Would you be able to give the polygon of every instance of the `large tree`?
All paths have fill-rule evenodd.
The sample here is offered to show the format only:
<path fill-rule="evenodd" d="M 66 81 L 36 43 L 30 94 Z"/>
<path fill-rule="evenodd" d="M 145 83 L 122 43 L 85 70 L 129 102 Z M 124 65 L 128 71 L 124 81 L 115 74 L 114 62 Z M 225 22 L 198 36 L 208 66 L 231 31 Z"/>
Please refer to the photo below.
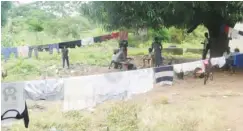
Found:
<path fill-rule="evenodd" d="M 158 1 L 154 2 L 134 1 L 129 2 L 123 1 L 97 1 L 93 2 L 89 2 L 85 4 L 82 4 L 81 11 L 92 19 L 104 25 L 106 29 L 118 29 L 122 27 L 131 28 L 135 28 L 143 26 L 150 27 L 156 29 L 162 26 L 170 27 L 171 26 L 175 26 L 181 28 L 187 28 L 189 33 L 196 29 L 198 25 L 202 24 L 208 29 L 210 37 L 212 42 L 211 51 L 211 56 L 221 56 L 224 51 L 228 45 L 229 41 L 225 33 L 220 32 L 221 25 L 226 24 L 232 27 L 238 22 L 242 21 L 243 17 L 243 2 L 235 1 L 227 1 L 215 2 L 211 1 L 199 2 L 180 2 Z"/>

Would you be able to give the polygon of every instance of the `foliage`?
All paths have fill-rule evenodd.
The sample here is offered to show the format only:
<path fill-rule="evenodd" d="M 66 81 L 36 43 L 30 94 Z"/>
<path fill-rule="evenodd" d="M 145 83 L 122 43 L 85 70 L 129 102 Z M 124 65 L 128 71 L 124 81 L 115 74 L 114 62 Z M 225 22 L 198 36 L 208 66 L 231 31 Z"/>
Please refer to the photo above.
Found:
<path fill-rule="evenodd" d="M 219 30 L 220 24 L 225 23 L 230 25 L 234 25 L 237 22 L 242 20 L 243 16 L 241 2 L 232 1 L 216 2 L 210 1 L 200 2 L 196 1 L 186 2 L 179 1 L 181 2 L 172 1 L 174 2 L 166 1 L 161 2 L 141 1 L 98 1 L 100 2 L 94 1 L 96 2 L 90 2 L 83 4 L 81 8 L 84 14 L 89 17 L 102 24 L 108 29 L 117 29 L 121 27 L 134 28 L 142 26 L 151 27 L 158 30 L 161 25 L 168 27 L 172 26 L 184 28 L 189 28 L 193 26 L 189 32 L 190 32 L 198 26 L 196 25 L 202 24 L 211 29 L 215 29 Z M 213 27 L 218 24 L 219 26 Z"/>
<path fill-rule="evenodd" d="M 11 1 L 1 1 L 1 27 L 5 25 L 7 22 L 8 16 L 7 18 L 8 14 L 7 16 L 9 10 L 10 10 L 12 5 Z"/>
<path fill-rule="evenodd" d="M 24 42 L 23 41 L 29 45 L 37 44 L 41 44 L 56 43 L 56 42 L 72 40 L 83 38 L 91 35 L 93 35 L 89 33 L 94 33 L 95 36 L 97 32 L 96 25 L 88 21 L 88 19 L 84 17 L 78 15 L 70 16 L 67 12 L 74 14 L 73 9 L 77 10 L 74 5 L 75 1 L 70 8 L 65 6 L 70 5 L 69 2 L 43 2 L 33 2 L 29 4 L 17 6 L 12 8 L 9 13 L 9 18 L 11 18 L 6 26 L 2 30 L 2 45 L 6 47 L 11 46 L 18 46 L 20 42 Z M 67 11 L 66 13 L 64 12 L 61 13 L 62 15 L 55 13 L 60 10 Z M 55 11 L 54 9 L 60 9 Z"/>

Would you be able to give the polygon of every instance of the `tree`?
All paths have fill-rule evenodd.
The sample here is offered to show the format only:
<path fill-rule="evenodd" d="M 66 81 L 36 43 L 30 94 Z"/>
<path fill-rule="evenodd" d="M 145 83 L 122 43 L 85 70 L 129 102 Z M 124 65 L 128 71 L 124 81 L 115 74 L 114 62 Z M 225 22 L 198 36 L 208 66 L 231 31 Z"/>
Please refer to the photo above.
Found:
<path fill-rule="evenodd" d="M 7 14 L 10 9 L 12 5 L 11 1 L 1 1 L 1 26 L 4 26 L 7 22 L 7 17 L 8 19 Z"/>
<path fill-rule="evenodd" d="M 236 22 L 242 21 L 243 17 L 243 2 L 235 1 L 231 1 L 215 2 L 211 1 L 197 2 L 199 1 L 191 2 L 180 2 L 160 1 L 153 2 L 135 1 L 131 2 L 123 1 L 99 1 L 94 2 L 89 2 L 81 5 L 81 10 L 85 15 L 102 24 L 103 24 L 106 29 L 118 29 L 122 27 L 131 28 L 136 28 L 141 26 L 145 26 L 157 29 L 162 26 L 169 27 L 173 26 L 181 28 L 187 28 L 189 33 L 196 29 L 198 25 L 202 24 L 208 29 L 211 41 L 212 41 L 211 51 L 211 56 L 221 56 L 224 51 L 228 45 L 229 41 L 226 34 L 220 32 L 220 25 L 226 24 L 232 27 L 236 24 Z"/>

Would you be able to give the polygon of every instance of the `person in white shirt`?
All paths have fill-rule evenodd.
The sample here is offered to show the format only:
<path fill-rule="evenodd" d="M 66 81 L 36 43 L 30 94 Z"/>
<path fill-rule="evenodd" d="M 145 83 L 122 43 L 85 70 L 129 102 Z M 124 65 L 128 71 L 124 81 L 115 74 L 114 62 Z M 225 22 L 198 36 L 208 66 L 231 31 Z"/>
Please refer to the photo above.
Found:
<path fill-rule="evenodd" d="M 118 67 L 118 64 L 123 61 L 125 61 L 125 58 L 124 49 L 122 46 L 122 48 L 114 50 L 112 57 L 112 60 L 109 67 L 109 70 L 113 63 L 115 65 L 115 69 L 119 68 Z"/>
<path fill-rule="evenodd" d="M 227 60 L 231 55 L 230 48 L 229 46 L 223 54 L 223 55 Z"/>

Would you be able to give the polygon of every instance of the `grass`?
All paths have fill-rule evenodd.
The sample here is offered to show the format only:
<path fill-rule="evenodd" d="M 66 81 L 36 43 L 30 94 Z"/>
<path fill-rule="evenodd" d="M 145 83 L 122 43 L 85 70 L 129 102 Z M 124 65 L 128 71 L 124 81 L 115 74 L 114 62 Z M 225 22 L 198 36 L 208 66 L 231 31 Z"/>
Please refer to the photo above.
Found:
<path fill-rule="evenodd" d="M 163 97 L 158 98 L 150 100 L 151 101 L 137 100 L 132 100 L 125 102 L 119 102 L 115 101 L 111 102 L 107 102 L 97 107 L 94 112 L 78 111 L 62 112 L 60 103 L 48 104 L 50 105 L 47 110 L 40 111 L 36 111 L 30 110 L 30 124 L 29 131 L 45 131 L 49 130 L 54 127 L 60 131 L 128 131 L 163 131 L 161 130 L 170 131 L 209 131 L 224 130 L 226 129 L 224 124 L 223 117 L 220 111 L 211 104 L 209 104 L 207 100 L 189 101 L 185 103 L 181 104 L 176 104 L 165 102 L 167 98 Z M 19 121 L 19 122 L 11 127 L 11 131 L 22 131 L 26 130 L 23 125 L 23 121 Z M 153 102 L 155 101 L 163 101 L 161 102 Z"/>
<path fill-rule="evenodd" d="M 21 58 L 15 59 L 14 56 L 9 60 L 6 63 L 2 62 L 2 66 L 8 71 L 8 75 L 3 81 L 7 82 L 8 81 L 14 81 L 31 80 L 40 78 L 43 74 L 45 72 L 50 76 L 54 76 L 55 72 L 52 70 L 48 70 L 50 66 L 57 67 L 61 67 L 62 62 L 61 59 L 61 54 L 59 54 L 54 49 L 54 53 L 51 55 L 47 52 L 39 52 L 39 57 L 38 61 L 37 59 L 33 57 L 29 59 L 25 59 Z M 110 62 L 112 54 L 114 48 L 117 48 L 117 42 L 116 40 L 113 40 L 105 42 L 98 44 L 94 44 L 96 45 L 86 47 L 71 49 L 69 51 L 70 59 L 70 63 L 72 64 L 76 63 L 80 63 L 88 65 L 104 66 L 108 66 Z M 128 54 L 130 56 L 144 55 L 147 54 L 147 48 L 149 47 L 143 47 L 139 48 L 130 48 Z M 174 55 L 166 53 L 163 53 L 163 56 L 167 57 L 182 58 L 198 58 L 201 56 L 197 54 L 188 53 L 184 53 L 183 55 Z M 169 44 L 164 44 L 165 47 L 168 47 Z"/>

